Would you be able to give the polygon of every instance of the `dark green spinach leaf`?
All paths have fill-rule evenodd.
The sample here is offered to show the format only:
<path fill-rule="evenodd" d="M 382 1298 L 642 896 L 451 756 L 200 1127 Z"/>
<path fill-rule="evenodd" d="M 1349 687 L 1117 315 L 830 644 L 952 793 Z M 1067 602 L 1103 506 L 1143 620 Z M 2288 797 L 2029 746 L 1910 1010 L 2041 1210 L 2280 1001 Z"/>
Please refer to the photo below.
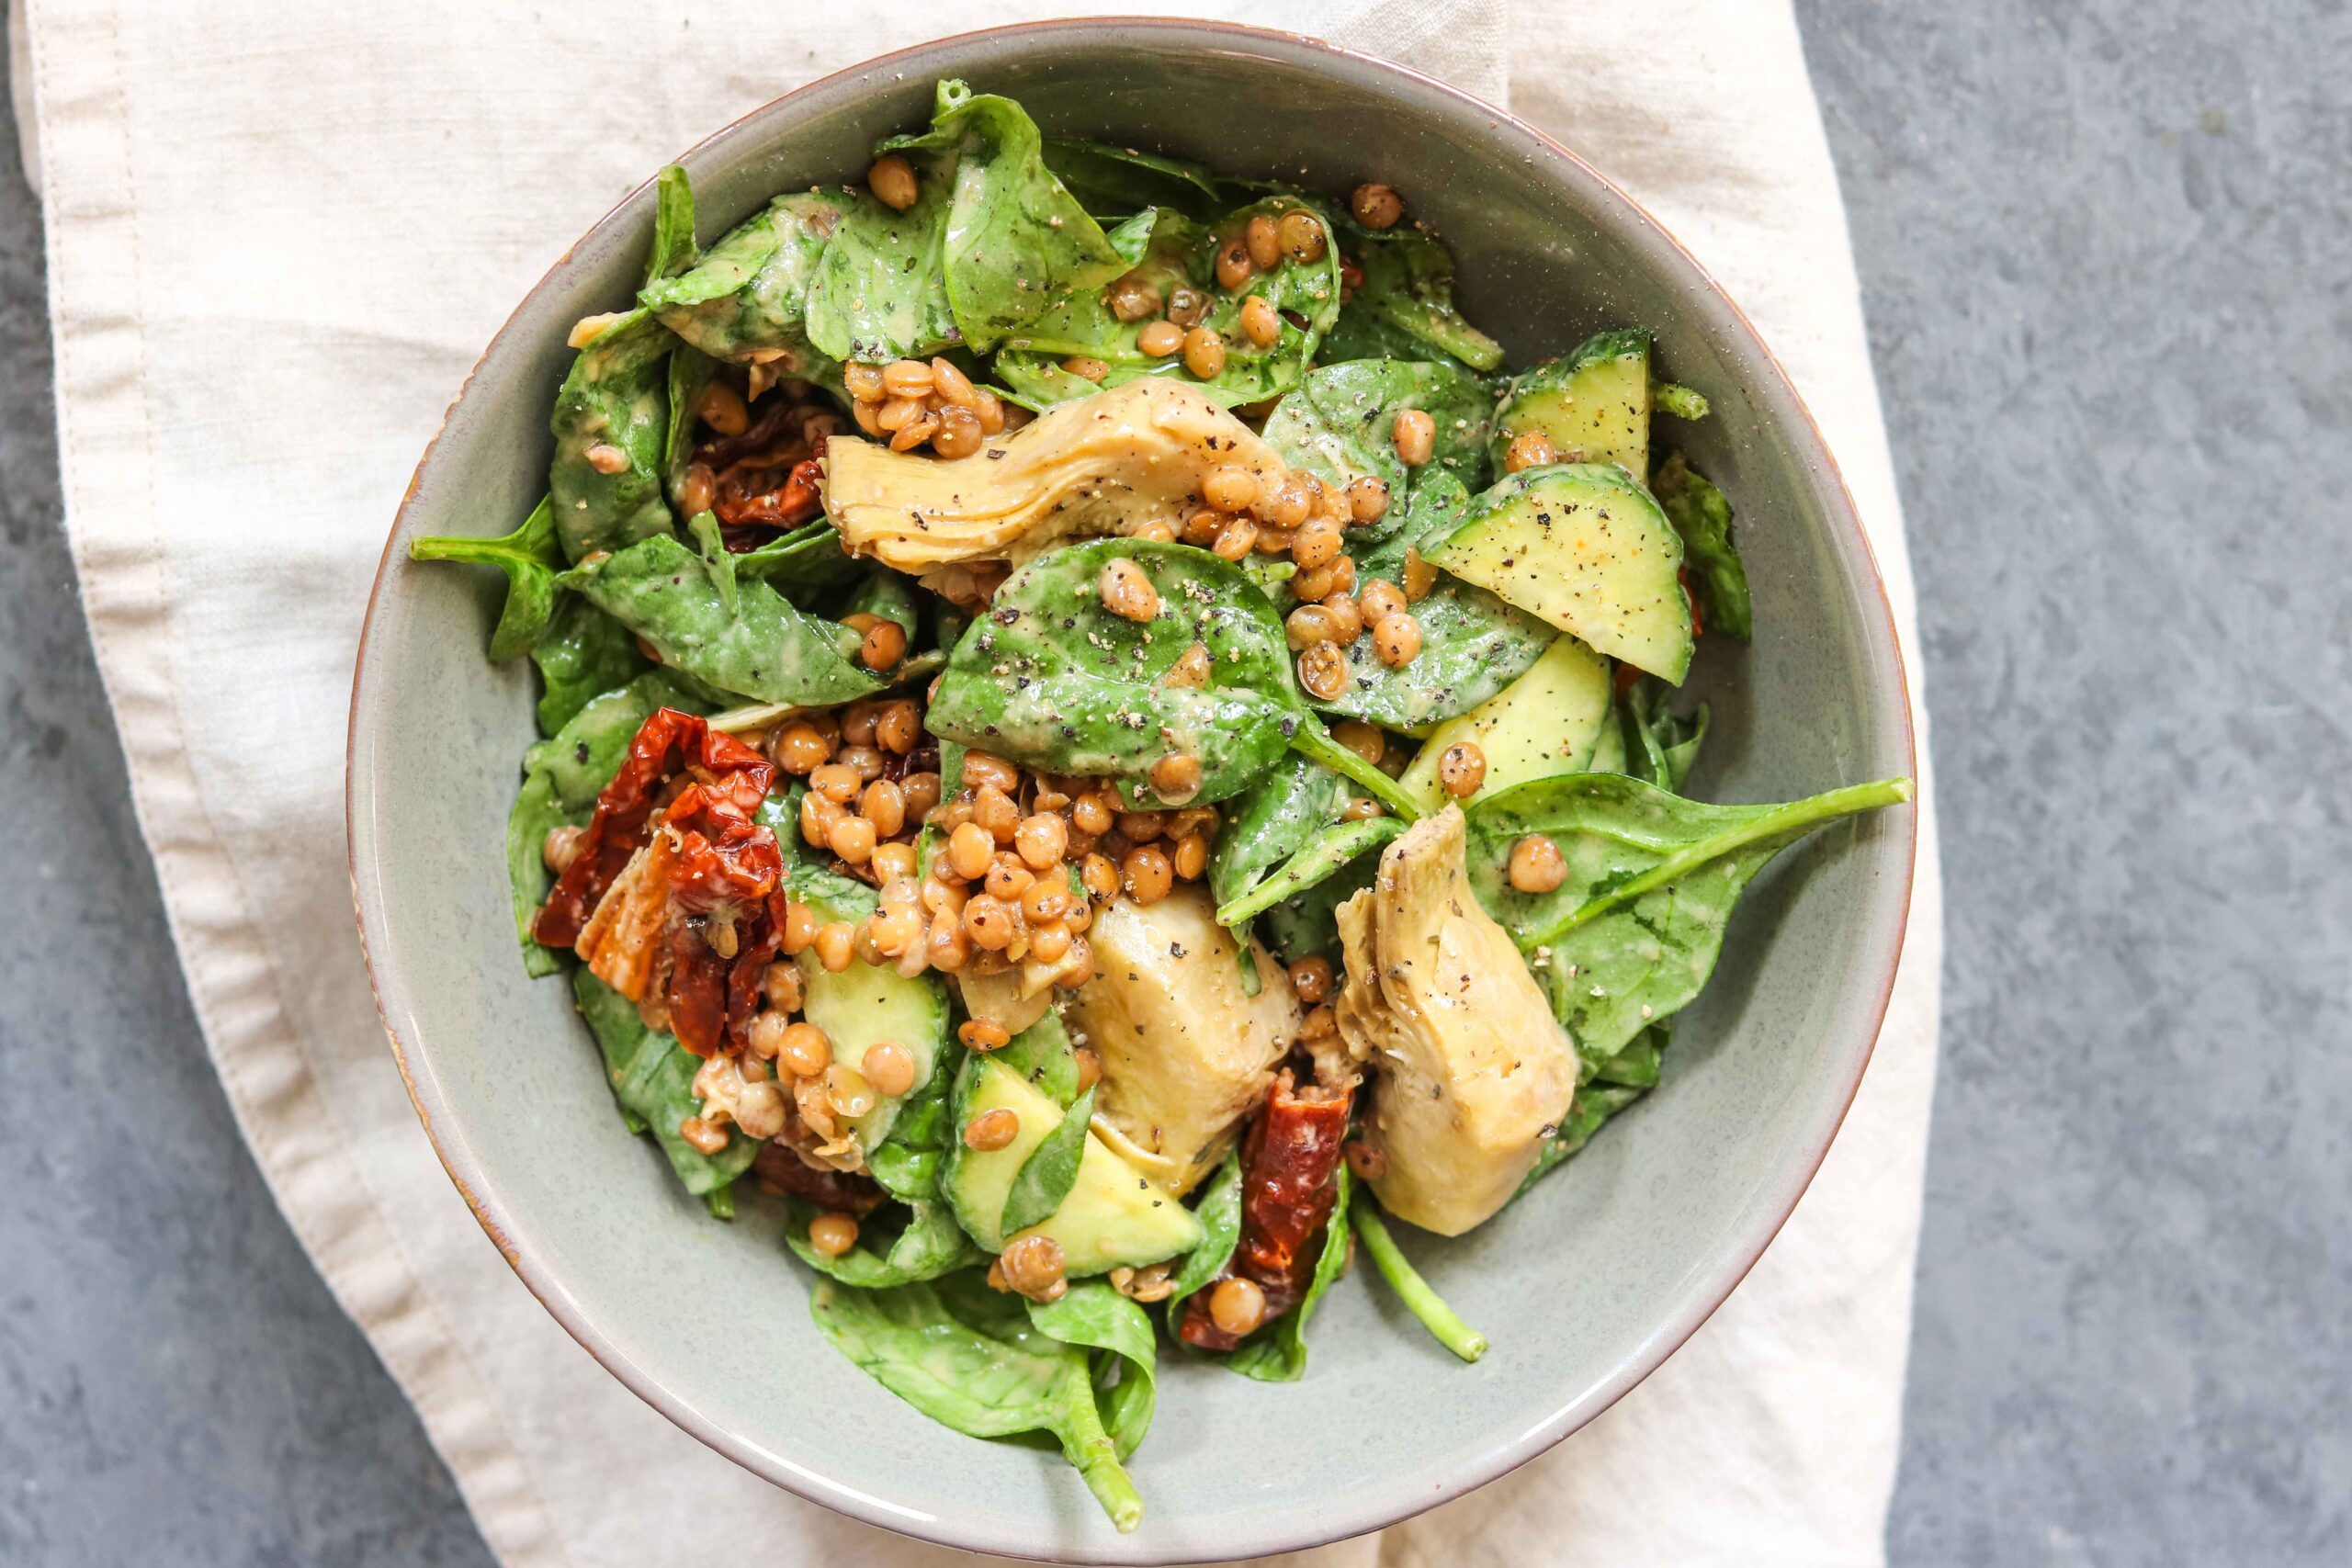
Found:
<path fill-rule="evenodd" d="M 1587 773 L 1536 779 L 1478 800 L 1469 810 L 1467 867 L 1476 897 L 1565 991 L 1561 1017 L 1581 1053 L 1611 1056 L 1654 1020 L 1673 1013 L 1696 996 L 1714 966 L 1733 907 L 1749 881 L 1779 851 L 1833 820 L 1911 799 L 1911 782 L 1899 778 L 1851 785 L 1782 805 L 1720 806 L 1690 801 L 1624 775 Z M 1551 893 L 1527 894 L 1511 888 L 1505 869 L 1514 845 L 1531 832 L 1549 836 L 1567 863 L 1566 879 Z"/>
<path fill-rule="evenodd" d="M 1013 574 L 953 650 L 926 718 L 932 732 L 1041 771 L 1114 778 L 1129 801 L 1160 802 L 1148 779 L 1152 766 L 1172 751 L 1191 754 L 1202 764 L 1201 787 L 1182 805 L 1224 800 L 1248 787 L 1281 757 L 1300 726 L 1282 626 L 1272 606 L 1238 570 L 1207 551 L 1178 544 L 1112 538 L 1052 550 Z M 1160 599 L 1158 615 L 1141 623 L 1111 613 L 1100 604 L 1097 584 L 1105 565 L 1116 558 L 1131 559 L 1152 579 Z M 1163 680 L 1195 642 L 1208 649 L 1211 684 L 1198 688 L 1166 685 Z"/>
<path fill-rule="evenodd" d="M 1129 270 L 1170 296 L 1181 286 L 1207 294 L 1212 305 L 1202 323 L 1216 333 L 1224 345 L 1224 368 L 1204 383 L 1176 356 L 1155 358 L 1143 353 L 1138 340 L 1146 321 L 1122 322 L 1112 311 L 1101 289 L 1079 293 L 1008 337 L 995 365 L 1000 379 L 1032 406 L 1045 407 L 1147 376 L 1170 376 L 1197 382 L 1227 406 L 1261 401 L 1288 390 L 1303 378 L 1320 337 L 1338 317 L 1340 290 L 1337 254 L 1330 248 L 1311 264 L 1284 259 L 1270 272 L 1255 273 L 1240 289 L 1226 290 L 1216 283 L 1215 259 L 1218 247 L 1243 234 L 1250 217 L 1306 210 L 1329 226 L 1329 216 L 1319 206 L 1297 195 L 1283 192 L 1237 209 L 1205 230 L 1172 209 L 1159 212 L 1142 258 Z M 1260 348 L 1239 329 L 1241 309 L 1255 295 L 1286 314 L 1278 340 Z M 1060 367 L 1072 355 L 1100 359 L 1109 370 L 1100 382 L 1079 377 Z"/>
<path fill-rule="evenodd" d="M 1032 1325 L 1056 1341 L 1091 1352 L 1102 1422 L 1122 1461 L 1133 1455 L 1149 1428 L 1156 1405 L 1156 1346 L 1150 1319 L 1138 1305 L 1099 1279 L 1074 1282 L 1057 1302 L 1025 1303 Z"/>
<path fill-rule="evenodd" d="M 1437 350 L 1481 372 L 1496 370 L 1504 358 L 1499 344 L 1466 321 L 1453 303 L 1454 267 L 1450 251 L 1433 232 L 1405 226 L 1384 231 L 1368 231 L 1350 220 L 1346 240 L 1363 275 L 1351 302 L 1414 342 Z"/>
<path fill-rule="evenodd" d="M 673 525 L 664 492 L 669 421 L 667 359 L 677 339 L 641 307 L 617 316 L 580 350 L 558 396 L 549 424 L 556 446 L 548 483 L 557 535 L 569 559 L 576 562 L 594 550 L 618 550 L 641 539 L 670 533 Z"/>
<path fill-rule="evenodd" d="M 1682 454 L 1675 453 L 1659 467 L 1650 484 L 1661 509 L 1683 540 L 1686 565 L 1691 570 L 1704 625 L 1746 642 L 1752 637 L 1753 617 L 1749 583 L 1733 533 L 1733 511 L 1722 491 L 1690 467 Z"/>
<path fill-rule="evenodd" d="M 1134 256 L 1123 254 L 1046 164 L 1038 127 L 1016 102 L 996 95 L 975 95 L 960 81 L 942 81 L 930 131 L 885 141 L 876 152 L 926 154 L 952 192 L 944 215 L 944 290 L 966 346 L 979 354 L 993 349 L 1010 333 L 1070 298 L 1093 291 L 1127 269 Z"/>
<path fill-rule="evenodd" d="M 887 1388 L 936 1421 L 968 1435 L 997 1438 L 1036 1430 L 1053 1433 L 1113 1522 L 1123 1533 L 1132 1531 L 1142 1519 L 1142 1503 L 1122 1464 L 1118 1440 L 1110 1434 L 1093 1386 L 1092 1359 L 1085 1346 L 1063 1342 L 1034 1324 L 1021 1298 L 989 1290 L 976 1269 L 933 1281 L 866 1291 L 831 1280 L 820 1281 L 810 1295 L 811 1316 L 834 1346 Z"/>
<path fill-rule="evenodd" d="M 1044 144 L 1044 161 L 1069 192 L 1097 219 L 1126 217 L 1154 208 L 1172 209 L 1204 223 L 1227 202 L 1217 176 L 1204 166 L 1183 160 L 1079 139 L 1047 138 Z"/>
<path fill-rule="evenodd" d="M 1331 877 L 1362 856 L 1378 849 L 1405 830 L 1408 824 L 1398 818 L 1386 816 L 1340 822 L 1322 829 L 1278 869 L 1246 893 L 1216 908 L 1216 920 L 1229 927 L 1245 922 L 1271 907 L 1295 897 Z"/>
<path fill-rule="evenodd" d="M 884 682 L 852 661 L 860 639 L 850 628 L 807 615 L 763 581 L 738 581 L 736 610 L 730 614 L 704 563 L 673 536 L 662 535 L 575 569 L 560 581 L 639 636 L 658 652 L 664 666 L 684 672 L 724 691 L 766 702 L 817 705 L 847 702 L 879 690 Z"/>
<path fill-rule="evenodd" d="M 1227 905 L 1257 886 L 1267 874 L 1295 854 L 1337 818 L 1346 797 L 1338 775 L 1299 753 L 1290 753 L 1223 814 L 1210 858 L 1208 875 L 1212 896 L 1219 905 Z"/>
<path fill-rule="evenodd" d="M 860 1222 L 858 1244 L 845 1253 L 829 1257 L 819 1252 L 808 1241 L 808 1224 L 821 1211 L 795 1199 L 785 1239 L 796 1256 L 813 1269 L 845 1284 L 865 1289 L 878 1289 L 932 1280 L 956 1270 L 985 1264 L 988 1257 L 964 1235 L 944 1201 L 917 1199 L 903 1208 L 894 1204 Z"/>
<path fill-rule="evenodd" d="M 673 1034 L 646 1028 L 633 1005 L 582 966 L 573 976 L 575 1000 L 599 1045 L 616 1102 L 655 1138 L 688 1192 L 699 1196 L 727 1186 L 751 1166 L 761 1142 L 735 1133 L 717 1154 L 705 1155 L 679 1134 L 680 1122 L 701 1112 L 701 1101 L 691 1087 L 703 1061 L 681 1046 Z"/>
<path fill-rule="evenodd" d="M 1414 496 L 1441 475 L 1450 475 L 1467 493 L 1482 487 L 1487 472 L 1487 446 L 1491 432 L 1492 393 L 1476 376 L 1442 364 L 1390 360 L 1331 365 L 1309 372 L 1295 389 L 1284 395 L 1264 426 L 1264 437 L 1289 466 L 1306 468 L 1330 486 L 1343 486 L 1363 476 L 1376 479 L 1387 486 L 1391 509 L 1378 524 L 1350 529 L 1351 552 L 1395 535 L 1405 523 Z M 1408 468 L 1398 458 L 1392 433 L 1397 415 L 1410 409 L 1429 412 L 1437 429 L 1432 458 L 1419 468 Z"/>
<path fill-rule="evenodd" d="M 712 358 L 737 363 L 768 361 L 792 376 L 838 386 L 839 364 L 810 343 L 807 321 L 810 290 L 827 240 L 851 204 L 838 193 L 798 192 L 785 194 L 721 239 L 689 272 L 650 285 L 639 297 L 681 340 Z"/>
<path fill-rule="evenodd" d="M 553 614 L 556 597 L 555 576 L 564 561 L 558 545 L 550 499 L 543 498 L 520 527 L 509 535 L 496 537 L 439 536 L 415 539 L 409 547 L 411 559 L 465 561 L 498 566 L 508 577 L 508 592 L 490 642 L 490 658 L 502 662 L 526 651 L 546 629 Z"/>
<path fill-rule="evenodd" d="M 1378 659 L 1368 626 L 1349 649 L 1349 681 L 1339 698 L 1316 704 L 1320 709 L 1405 731 L 1419 731 L 1484 703 L 1526 671 L 1559 635 L 1555 628 L 1481 589 L 1441 572 L 1429 594 L 1410 607 L 1421 632 L 1421 650 L 1408 665 L 1393 670 Z M 1356 559 L 1359 584 L 1379 579 L 1402 584 L 1408 550 L 1418 549 L 1426 558 L 1457 525 L 1468 504 L 1468 495 L 1451 473 L 1438 472 L 1418 480 L 1404 525 L 1383 544 Z"/>
<path fill-rule="evenodd" d="M 1087 1140 L 1094 1090 L 1088 1089 L 1023 1162 L 1009 1189 L 1000 1222 L 1001 1234 L 1007 1237 L 1052 1217 L 1073 1187 Z"/>
<path fill-rule="evenodd" d="M 530 649 L 541 674 L 544 689 L 536 710 L 541 735 L 555 735 L 594 697 L 619 688 L 653 667 L 638 649 L 634 634 L 574 593 L 559 593 L 553 614 Z"/>
<path fill-rule="evenodd" d="M 1182 1321 L 1185 1300 L 1218 1279 L 1224 1272 L 1237 1247 L 1241 1224 L 1242 1186 L 1239 1149 L 1229 1149 L 1216 1173 L 1208 1179 L 1193 1214 L 1203 1229 L 1203 1238 L 1186 1257 L 1173 1281 L 1173 1291 L 1165 1306 L 1171 1337 Z"/>

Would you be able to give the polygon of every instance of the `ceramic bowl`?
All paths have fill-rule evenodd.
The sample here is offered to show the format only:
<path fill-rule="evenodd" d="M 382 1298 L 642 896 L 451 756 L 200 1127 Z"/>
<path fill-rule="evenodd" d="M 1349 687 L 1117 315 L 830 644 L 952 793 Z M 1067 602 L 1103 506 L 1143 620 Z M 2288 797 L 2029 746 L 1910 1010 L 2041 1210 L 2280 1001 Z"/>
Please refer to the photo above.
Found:
<path fill-rule="evenodd" d="M 564 984 L 524 977 L 509 915 L 501 843 L 535 695 L 526 666 L 491 667 L 482 653 L 500 590 L 490 575 L 407 562 L 407 541 L 524 515 L 546 487 L 550 400 L 568 365 L 571 323 L 628 299 L 650 235 L 650 181 L 596 225 L 522 302 L 458 395 L 398 515 L 368 616 L 353 704 L 348 791 L 355 898 L 384 1020 L 418 1109 L 450 1174 L 523 1281 L 600 1362 L 679 1426 L 774 1483 L 876 1525 L 965 1549 L 1091 1562 L 1192 1562 L 1295 1549 L 1380 1527 L 1477 1486 L 1544 1450 L 1607 1407 L 1676 1349 L 1741 1280 L 1795 1204 L 1839 1125 L 1879 1030 L 1905 929 L 1915 824 L 1905 808 L 1837 826 L 1781 858 L 1744 900 L 1713 983 L 1685 1016 L 1660 1087 L 1527 1199 L 1457 1242 L 1405 1232 L 1408 1251 L 1495 1348 L 1475 1367 L 1454 1361 L 1356 1269 L 1317 1316 L 1306 1379 L 1274 1387 L 1166 1355 L 1158 1421 L 1132 1466 L 1148 1512 L 1137 1534 L 1118 1537 L 1056 1453 L 960 1437 L 903 1404 L 824 1344 L 804 1309 L 808 1278 L 757 1215 L 720 1224 L 679 1190 L 652 1144 L 625 1134 Z M 1726 801 L 1779 799 L 1915 769 L 1901 661 L 1883 590 L 1832 458 L 1790 384 L 1737 309 L 1656 222 L 1576 156 L 1505 114 L 1403 68 L 1288 36 L 1215 25 L 1122 20 L 1008 28 L 921 47 L 817 83 L 752 113 L 684 155 L 711 236 L 781 189 L 860 176 L 876 137 L 923 124 L 940 76 L 1016 96 L 1048 130 L 1148 147 L 1339 193 L 1369 177 L 1392 183 L 1454 247 L 1463 306 L 1523 365 L 1612 324 L 1652 327 L 1666 370 L 1711 397 L 1714 417 L 1675 433 L 1739 507 L 1758 637 L 1745 649 L 1711 638 L 1693 684 L 1717 715 L 1693 794 Z"/>

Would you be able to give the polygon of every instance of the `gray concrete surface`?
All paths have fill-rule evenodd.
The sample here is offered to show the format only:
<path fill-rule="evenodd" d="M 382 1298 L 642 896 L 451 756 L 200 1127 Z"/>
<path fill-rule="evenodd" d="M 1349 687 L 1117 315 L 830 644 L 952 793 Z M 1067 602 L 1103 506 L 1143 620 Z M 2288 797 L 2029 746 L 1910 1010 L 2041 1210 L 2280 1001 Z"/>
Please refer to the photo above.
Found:
<path fill-rule="evenodd" d="M 2349 999 L 2352 579 L 2352 28 L 2335 4 L 1799 4 L 1849 205 L 1917 564 L 1948 862 L 1948 1004 L 1904 1461 L 1889 1536 L 1897 1564 L 2324 1563 L 2352 1555 L 2352 1279 Z M 0 1563 L 481 1564 L 488 1558 L 400 1395 L 311 1271 L 243 1153 L 196 1033 L 133 820 L 59 529 L 38 219 L 0 119 L 0 795 L 18 812 L 0 853 L 13 919 L 0 952 Z"/>
<path fill-rule="evenodd" d="M 1903 1564 L 2352 1562 L 2352 31 L 2343 4 L 1979 4 L 1804 5 L 1809 54 L 1844 182 L 1917 570 L 1950 901 L 1944 1054 L 1932 1135 L 1905 1456 L 1889 1535 Z"/>

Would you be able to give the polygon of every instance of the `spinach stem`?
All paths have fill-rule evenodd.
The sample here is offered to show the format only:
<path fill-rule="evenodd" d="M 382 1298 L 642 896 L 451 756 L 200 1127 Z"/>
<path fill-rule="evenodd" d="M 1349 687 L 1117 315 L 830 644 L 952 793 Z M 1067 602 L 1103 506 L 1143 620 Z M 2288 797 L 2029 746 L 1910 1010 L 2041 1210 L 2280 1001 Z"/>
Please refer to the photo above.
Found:
<path fill-rule="evenodd" d="M 1216 910 L 1214 918 L 1228 929 L 1311 887 L 1338 872 L 1367 850 L 1383 843 L 1403 830 L 1403 824 L 1395 818 L 1376 818 L 1338 824 L 1303 848 L 1273 874 Z"/>
<path fill-rule="evenodd" d="M 1373 1202 L 1356 1204 L 1351 1215 L 1358 1235 L 1376 1269 L 1403 1303 L 1444 1348 L 1466 1362 L 1476 1362 L 1490 1347 L 1487 1338 L 1463 1321 L 1405 1258 Z"/>
<path fill-rule="evenodd" d="M 1915 789 L 1909 777 L 1898 777 L 1842 787 L 1782 806 L 1751 820 L 1679 850 L 1650 868 L 1518 939 L 1523 952 L 1555 943 L 1567 932 L 1682 876 L 1711 861 L 1754 843 L 1836 818 L 1911 800 Z"/>
<path fill-rule="evenodd" d="M 1132 1533 L 1140 1524 L 1144 1511 L 1141 1497 L 1118 1457 L 1116 1443 L 1102 1427 L 1090 1381 L 1080 1373 L 1075 1392 L 1069 1396 L 1071 1429 L 1064 1434 L 1064 1457 L 1079 1472 L 1116 1529 L 1123 1534 Z"/>
<path fill-rule="evenodd" d="M 1423 814 L 1415 800 L 1380 769 L 1362 756 L 1333 739 L 1313 715 L 1302 713 L 1299 730 L 1291 738 L 1291 747 L 1311 760 L 1360 785 L 1408 825 L 1419 821 Z"/>

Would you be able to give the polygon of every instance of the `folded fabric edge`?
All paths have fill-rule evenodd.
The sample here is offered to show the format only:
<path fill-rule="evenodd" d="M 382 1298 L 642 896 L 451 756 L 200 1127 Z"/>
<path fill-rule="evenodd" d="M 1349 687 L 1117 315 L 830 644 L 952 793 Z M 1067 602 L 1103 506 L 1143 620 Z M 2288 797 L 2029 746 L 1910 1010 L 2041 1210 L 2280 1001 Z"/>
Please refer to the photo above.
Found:
<path fill-rule="evenodd" d="M 510 1568 L 558 1568 L 568 1556 L 527 1463 L 458 1339 L 440 1315 L 348 1149 L 334 1138 L 304 1043 L 292 1031 L 277 976 L 232 863 L 215 832 L 164 826 L 209 821 L 187 749 L 168 654 L 173 610 L 158 527 L 142 326 L 135 314 L 83 303 L 139 299 L 139 215 L 128 197 L 129 135 L 119 91 L 84 62 L 112 61 L 113 7 L 39 1 L 34 17 L 11 6 L 12 98 L 46 153 L 30 167 L 45 209 L 61 473 L 66 532 L 102 682 L 125 750 L 134 812 L 163 886 L 166 916 L 200 1028 L 237 1124 L 300 1245 L 420 1416 L 492 1551 Z"/>

